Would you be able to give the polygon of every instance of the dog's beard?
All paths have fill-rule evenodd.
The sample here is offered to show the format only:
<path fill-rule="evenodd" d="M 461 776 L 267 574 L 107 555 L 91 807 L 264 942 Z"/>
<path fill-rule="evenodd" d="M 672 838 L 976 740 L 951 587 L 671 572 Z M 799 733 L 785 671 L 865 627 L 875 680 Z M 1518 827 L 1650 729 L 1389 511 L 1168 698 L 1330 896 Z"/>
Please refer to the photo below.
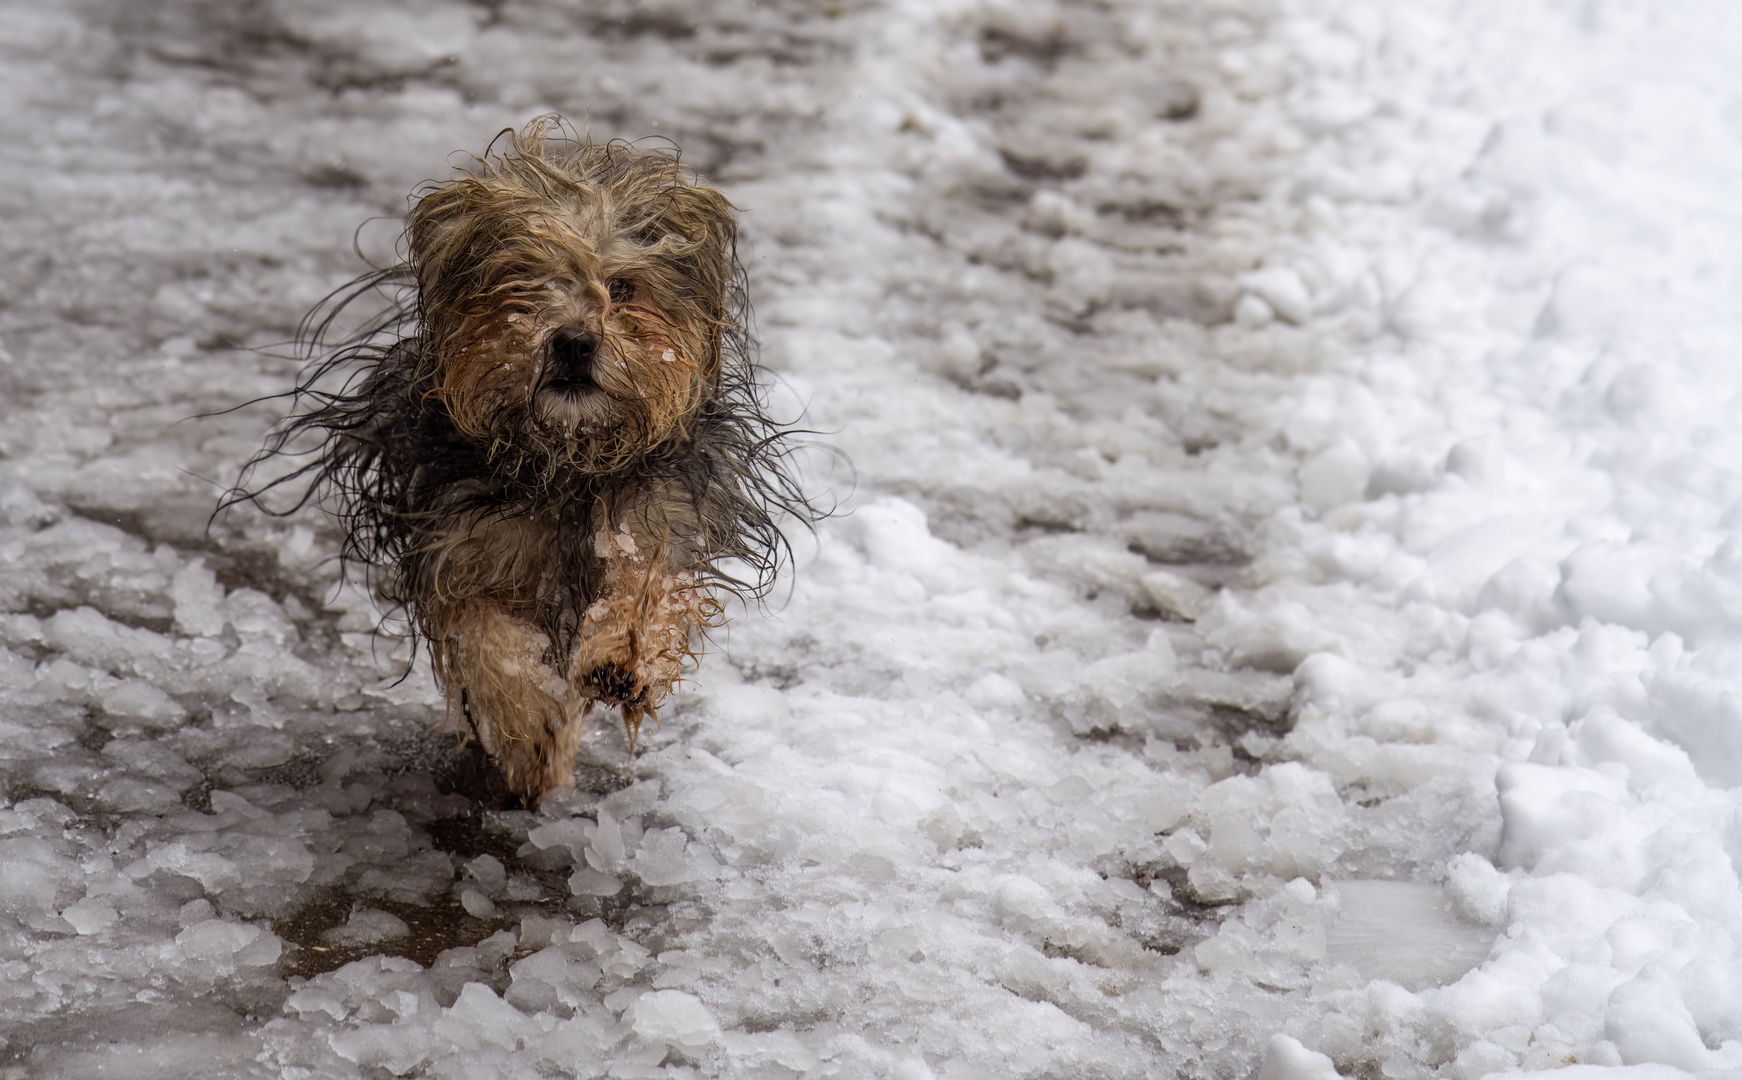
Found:
<path fill-rule="evenodd" d="M 684 403 L 695 390 L 687 368 L 680 379 L 668 360 L 651 369 L 644 350 L 623 342 L 598 341 L 592 334 L 559 332 L 548 347 L 532 396 L 532 417 L 546 439 L 554 440 L 561 463 L 595 468 L 648 450 L 672 435 L 686 408 Z"/>
<path fill-rule="evenodd" d="M 621 403 L 592 381 L 566 380 L 545 385 L 536 392 L 534 400 L 534 415 L 539 424 L 557 436 L 570 440 L 605 437 L 625 422 Z"/>
<path fill-rule="evenodd" d="M 620 351 L 596 332 L 564 329 L 552 334 L 546 344 L 534 394 L 534 414 L 542 424 L 569 438 L 596 436 L 618 427 L 625 419 L 619 399 L 625 391 L 625 366 Z"/>

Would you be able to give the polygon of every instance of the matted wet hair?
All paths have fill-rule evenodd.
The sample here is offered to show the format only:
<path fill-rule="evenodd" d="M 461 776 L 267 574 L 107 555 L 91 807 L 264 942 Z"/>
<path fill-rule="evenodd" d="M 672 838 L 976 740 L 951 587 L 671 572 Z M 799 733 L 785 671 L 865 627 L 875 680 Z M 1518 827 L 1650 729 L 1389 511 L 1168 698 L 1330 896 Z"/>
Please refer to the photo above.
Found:
<path fill-rule="evenodd" d="M 556 531 L 553 561 L 585 564 L 595 539 L 583 516 L 559 508 L 629 505 L 636 493 L 666 485 L 692 499 L 696 512 L 669 541 L 693 550 L 707 583 L 753 601 L 766 597 L 790 551 L 781 524 L 811 525 L 826 514 L 801 491 L 791 464 L 799 431 L 770 418 L 749 324 L 750 313 L 730 203 L 699 180 L 675 149 L 574 137 L 553 117 L 541 117 L 519 132 L 506 130 L 452 180 L 427 182 L 414 192 L 398 264 L 366 273 L 326 297 L 300 324 L 295 342 L 305 368 L 288 398 L 289 414 L 273 428 L 219 508 L 250 501 L 272 515 L 289 515 L 313 500 L 328 509 L 343 527 L 342 563 L 364 566 L 374 592 L 408 618 L 412 633 L 438 639 L 442 630 L 415 609 L 442 586 L 424 573 L 449 522 L 497 520 L 552 510 L 575 527 Z M 602 439 L 577 438 L 540 422 L 532 395 L 460 356 L 482 320 L 506 321 L 532 310 L 537 290 L 562 269 L 565 239 L 551 214 L 583 208 L 640 249 L 639 280 L 654 294 L 636 317 L 665 319 L 664 332 L 685 337 L 684 385 L 641 396 L 624 422 Z M 589 596 L 580 594 L 537 620 L 557 651 L 571 646 Z M 283 489 L 294 499 L 276 506 L 270 495 Z"/>

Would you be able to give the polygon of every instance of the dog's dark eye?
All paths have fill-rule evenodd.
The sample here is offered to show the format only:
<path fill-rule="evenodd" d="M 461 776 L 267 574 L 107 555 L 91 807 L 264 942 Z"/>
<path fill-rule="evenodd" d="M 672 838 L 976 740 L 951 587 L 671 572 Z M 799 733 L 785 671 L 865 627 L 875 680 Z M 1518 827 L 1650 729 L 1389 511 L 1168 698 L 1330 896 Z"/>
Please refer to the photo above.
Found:
<path fill-rule="evenodd" d="M 634 285 L 626 279 L 618 278 L 609 280 L 608 289 L 610 300 L 614 303 L 625 303 L 634 296 Z"/>

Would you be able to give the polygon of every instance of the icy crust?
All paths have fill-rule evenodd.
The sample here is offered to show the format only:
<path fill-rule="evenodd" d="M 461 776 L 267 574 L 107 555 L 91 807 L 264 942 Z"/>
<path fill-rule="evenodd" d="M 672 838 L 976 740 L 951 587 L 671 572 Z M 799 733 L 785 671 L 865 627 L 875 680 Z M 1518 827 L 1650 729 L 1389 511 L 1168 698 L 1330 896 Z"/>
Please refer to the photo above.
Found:
<path fill-rule="evenodd" d="M 1565 1067 L 1574 1080 L 1716 1078 L 1742 1067 L 1742 696 L 1738 682 L 1738 271 L 1736 33 L 1720 3 L 1579 5 L 946 2 L 806 5 L 339 4 L 278 0 L 260 6 L 0 4 L 5 304 L 0 319 L 0 1074 L 51 1077 L 1097 1076 L 1458 1078 Z M 380 638 L 366 591 L 336 581 L 334 537 L 317 512 L 204 521 L 219 487 L 258 444 L 271 407 L 185 420 L 288 385 L 292 364 L 259 352 L 351 272 L 354 223 L 403 211 L 404 192 L 458 148 L 551 107 L 610 135 L 667 132 L 742 205 L 761 338 L 784 402 L 851 456 L 857 487 L 815 463 L 851 510 L 800 541 L 800 571 L 782 608 L 741 614 L 631 767 L 607 727 L 583 748 L 583 785 L 534 814 L 510 808 L 446 738 L 428 673 Z M 393 226 L 359 238 L 385 258 Z"/>

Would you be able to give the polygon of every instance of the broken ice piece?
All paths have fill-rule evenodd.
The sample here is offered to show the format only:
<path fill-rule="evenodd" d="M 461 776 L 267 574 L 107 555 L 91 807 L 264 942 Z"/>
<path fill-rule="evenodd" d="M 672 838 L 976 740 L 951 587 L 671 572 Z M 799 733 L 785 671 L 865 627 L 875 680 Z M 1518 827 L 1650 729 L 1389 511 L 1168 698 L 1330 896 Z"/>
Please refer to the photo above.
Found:
<path fill-rule="evenodd" d="M 346 924 L 329 929 L 322 934 L 323 940 L 335 945 L 368 945 L 410 934 L 410 928 L 404 921 L 388 912 L 375 909 L 361 909 L 352 912 Z"/>
<path fill-rule="evenodd" d="M 117 911 L 113 906 L 99 899 L 87 897 L 62 911 L 61 916 L 79 935 L 89 935 L 99 933 L 114 924 L 119 918 Z"/>
<path fill-rule="evenodd" d="M 1209 606 L 1214 595 L 1210 590 L 1186 577 L 1169 571 L 1157 570 L 1143 575 L 1140 582 L 1151 600 L 1164 615 L 1172 615 L 1185 620 L 1196 620 Z"/>
<path fill-rule="evenodd" d="M 616 878 L 604 873 L 588 868 L 582 868 L 569 877 L 569 886 L 573 895 L 613 896 L 621 890 L 621 882 Z"/>
<path fill-rule="evenodd" d="M 459 898 L 462 907 L 471 915 L 480 919 L 493 918 L 497 913 L 497 907 L 483 891 L 475 887 L 467 886 L 461 890 Z"/>

